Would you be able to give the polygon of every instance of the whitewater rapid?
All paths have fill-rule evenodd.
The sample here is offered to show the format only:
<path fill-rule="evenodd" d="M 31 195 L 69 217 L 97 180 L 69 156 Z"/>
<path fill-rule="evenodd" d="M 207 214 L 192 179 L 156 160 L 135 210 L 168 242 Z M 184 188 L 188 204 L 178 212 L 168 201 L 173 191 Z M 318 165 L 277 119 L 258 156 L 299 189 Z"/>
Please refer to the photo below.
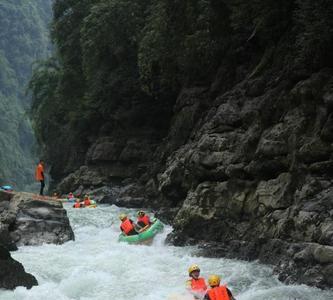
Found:
<path fill-rule="evenodd" d="M 187 278 L 187 269 L 190 264 L 195 263 L 201 267 L 201 275 L 207 278 L 209 274 L 214 273 L 222 275 L 222 280 L 232 291 L 237 300 L 293 300 L 297 299 L 308 300 L 333 300 L 333 291 L 323 291 L 302 285 L 287 286 L 281 283 L 273 276 L 270 268 L 256 263 L 249 263 L 235 260 L 206 258 L 193 256 L 197 249 L 193 247 L 173 247 L 164 245 L 164 239 L 171 229 L 168 225 L 162 234 L 157 235 L 152 246 L 143 246 L 129 245 L 117 242 L 119 231 L 119 223 L 118 216 L 120 212 L 125 212 L 134 217 L 136 211 L 110 206 L 100 206 L 95 209 L 72 209 L 70 205 L 65 205 L 75 234 L 75 241 L 68 242 L 63 245 L 46 245 L 35 247 L 29 246 L 21 247 L 17 252 L 13 252 L 12 256 L 23 264 L 27 272 L 31 273 L 37 278 L 39 285 L 30 290 L 20 287 L 12 291 L 0 291 L 0 300 L 137 300 L 185 300 L 192 299 L 185 294 L 184 285 Z"/>

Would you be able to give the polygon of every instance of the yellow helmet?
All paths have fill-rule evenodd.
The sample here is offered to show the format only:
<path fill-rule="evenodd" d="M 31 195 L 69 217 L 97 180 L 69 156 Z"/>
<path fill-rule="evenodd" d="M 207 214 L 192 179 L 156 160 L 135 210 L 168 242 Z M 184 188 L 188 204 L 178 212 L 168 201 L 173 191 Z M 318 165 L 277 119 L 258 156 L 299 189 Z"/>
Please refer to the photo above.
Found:
<path fill-rule="evenodd" d="M 119 215 L 119 219 L 122 221 L 127 218 L 127 215 L 122 213 L 122 214 Z"/>
<path fill-rule="evenodd" d="M 145 212 L 141 210 L 137 212 L 138 217 L 139 216 L 141 216 L 145 215 Z"/>
<path fill-rule="evenodd" d="M 194 271 L 199 271 L 200 273 L 200 269 L 198 265 L 194 264 L 190 266 L 188 270 L 189 275 L 192 275 L 190 274 Z"/>
<path fill-rule="evenodd" d="M 219 276 L 217 275 L 210 275 L 208 279 L 208 284 L 212 287 L 221 285 L 220 284 L 220 280 L 221 280 Z"/>

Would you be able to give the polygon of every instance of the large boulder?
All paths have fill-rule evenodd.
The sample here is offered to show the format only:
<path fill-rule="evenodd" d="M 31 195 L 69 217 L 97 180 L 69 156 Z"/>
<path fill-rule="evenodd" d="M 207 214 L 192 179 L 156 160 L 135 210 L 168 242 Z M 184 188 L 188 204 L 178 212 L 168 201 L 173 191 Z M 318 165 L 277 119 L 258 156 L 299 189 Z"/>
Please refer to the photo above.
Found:
<path fill-rule="evenodd" d="M 70 225 L 66 210 L 63 207 L 61 202 L 50 199 L 50 200 L 34 198 L 33 194 L 23 193 L 18 193 L 12 197 L 11 209 L 8 211 L 16 216 L 10 225 L 10 235 L 17 245 L 40 245 L 44 243 L 48 243 L 61 244 L 67 241 L 74 239 L 74 234 Z"/>
<path fill-rule="evenodd" d="M 66 210 L 63 208 L 62 203 L 51 198 L 43 197 L 28 193 L 13 193 L 9 194 L 4 192 L 0 192 L 0 204 L 6 201 L 6 209 L 0 213 L 0 235 L 3 246 L 10 250 L 15 250 L 17 245 L 40 245 L 44 243 L 50 243 L 61 244 L 67 241 L 74 239 L 74 234 L 70 225 Z"/>

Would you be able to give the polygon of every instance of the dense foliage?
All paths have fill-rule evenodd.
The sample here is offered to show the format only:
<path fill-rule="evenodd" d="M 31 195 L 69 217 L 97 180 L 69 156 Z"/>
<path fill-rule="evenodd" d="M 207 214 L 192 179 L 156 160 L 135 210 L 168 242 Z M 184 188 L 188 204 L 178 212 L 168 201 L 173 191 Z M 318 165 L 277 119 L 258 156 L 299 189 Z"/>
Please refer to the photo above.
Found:
<path fill-rule="evenodd" d="M 34 164 L 31 152 L 33 144 L 33 136 L 31 126 L 25 111 L 30 105 L 30 98 L 26 96 L 27 84 L 30 78 L 33 62 L 39 59 L 45 58 L 49 50 L 49 41 L 47 23 L 49 22 L 51 10 L 51 1 L 39 0 L 32 1 L 20 0 L 15 1 L 7 0 L 1 0 L 0 5 L 0 111 L 1 116 L 0 121 L 0 184 L 13 184 L 20 187 L 33 181 L 33 170 Z"/>
<path fill-rule="evenodd" d="M 236 69 L 243 64 L 252 64 L 253 73 L 262 71 L 263 61 L 266 63 L 276 48 L 284 48 L 283 58 L 278 60 L 313 71 L 328 66 L 332 66 L 333 45 L 332 22 L 333 9 L 330 0 L 311 1 L 307 0 L 278 1 L 270 0 L 117 0 L 56 0 L 54 4 L 54 17 L 52 31 L 53 41 L 57 49 L 55 57 L 37 68 L 30 86 L 34 95 L 34 110 L 36 126 L 40 141 L 47 145 L 49 155 L 65 155 L 54 150 L 57 143 L 65 137 L 58 133 L 61 127 L 71 138 L 71 143 L 79 143 L 81 150 L 86 149 L 92 136 L 96 136 L 105 123 L 116 118 L 117 110 L 129 108 L 138 102 L 172 107 L 176 96 L 182 86 L 209 85 L 222 62 L 227 62 L 232 69 Z M 83 136 L 87 137 L 87 141 L 82 144 Z"/>

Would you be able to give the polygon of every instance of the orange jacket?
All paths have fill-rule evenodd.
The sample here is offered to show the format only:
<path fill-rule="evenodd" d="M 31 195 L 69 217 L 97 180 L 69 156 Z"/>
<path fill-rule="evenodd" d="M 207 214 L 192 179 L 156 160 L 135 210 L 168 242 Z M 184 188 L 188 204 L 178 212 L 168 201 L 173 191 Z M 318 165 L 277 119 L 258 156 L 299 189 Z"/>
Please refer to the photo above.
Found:
<path fill-rule="evenodd" d="M 142 222 L 146 225 L 150 225 L 150 220 L 148 216 L 146 215 L 142 216 L 144 217 L 138 217 L 137 222 L 138 224 L 138 222 Z"/>
<path fill-rule="evenodd" d="M 228 292 L 226 286 L 220 286 L 210 289 L 207 293 L 208 295 L 210 300 L 231 300 L 228 294 Z"/>
<path fill-rule="evenodd" d="M 120 226 L 123 231 L 126 235 L 132 230 L 134 229 L 134 226 L 129 219 L 127 219 L 123 221 Z"/>
<path fill-rule="evenodd" d="M 190 279 L 191 283 L 191 290 L 196 292 L 200 292 L 204 293 L 207 289 L 207 286 L 205 282 L 205 279 L 201 277 L 197 278 L 199 279 L 193 279 L 195 278 Z"/>
<path fill-rule="evenodd" d="M 77 202 L 72 206 L 75 208 L 80 208 L 81 206 L 82 205 L 78 202 Z"/>
<path fill-rule="evenodd" d="M 35 173 L 35 177 L 37 181 L 45 180 L 44 179 L 44 167 L 40 162 L 36 168 Z"/>
<path fill-rule="evenodd" d="M 90 199 L 84 199 L 84 205 L 87 206 L 91 205 Z"/>

